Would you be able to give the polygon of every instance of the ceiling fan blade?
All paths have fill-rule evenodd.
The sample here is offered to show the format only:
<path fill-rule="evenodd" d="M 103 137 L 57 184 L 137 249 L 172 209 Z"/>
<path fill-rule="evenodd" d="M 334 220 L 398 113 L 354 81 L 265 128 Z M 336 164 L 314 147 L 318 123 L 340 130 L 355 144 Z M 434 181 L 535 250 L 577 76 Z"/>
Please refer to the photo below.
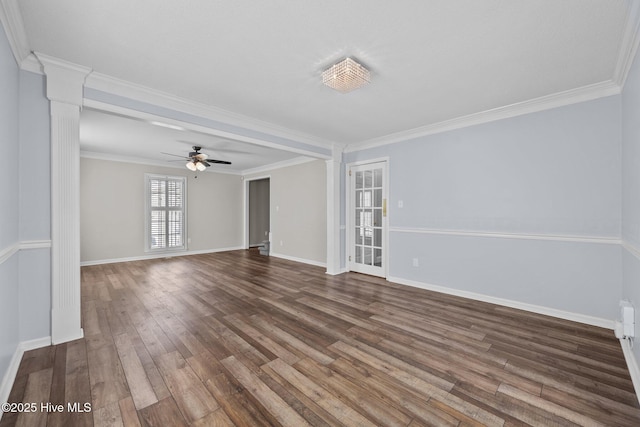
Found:
<path fill-rule="evenodd" d="M 201 163 L 207 167 L 208 167 L 212 166 L 207 162 L 209 161 L 201 160 L 200 159 L 200 163 Z"/>
<path fill-rule="evenodd" d="M 225 164 L 229 165 L 232 164 L 232 163 L 228 161 L 212 159 L 208 159 L 207 162 L 212 163 L 221 164 Z"/>

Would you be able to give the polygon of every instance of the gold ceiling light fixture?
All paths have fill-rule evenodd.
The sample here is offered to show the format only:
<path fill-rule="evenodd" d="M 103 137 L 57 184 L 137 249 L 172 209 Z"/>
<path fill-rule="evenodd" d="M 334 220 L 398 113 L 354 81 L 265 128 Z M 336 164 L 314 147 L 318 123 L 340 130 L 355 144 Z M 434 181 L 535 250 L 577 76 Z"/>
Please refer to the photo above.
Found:
<path fill-rule="evenodd" d="M 347 57 L 322 72 L 322 80 L 324 84 L 342 93 L 347 93 L 370 83 L 370 71 L 352 58 Z"/>

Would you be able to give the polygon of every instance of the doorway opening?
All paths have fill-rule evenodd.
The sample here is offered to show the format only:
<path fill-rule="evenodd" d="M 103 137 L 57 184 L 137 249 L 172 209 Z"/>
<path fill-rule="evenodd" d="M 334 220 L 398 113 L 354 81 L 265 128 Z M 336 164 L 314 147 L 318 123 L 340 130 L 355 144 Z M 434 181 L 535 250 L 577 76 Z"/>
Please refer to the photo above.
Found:
<path fill-rule="evenodd" d="M 247 248 L 262 247 L 266 244 L 269 245 L 270 235 L 270 177 L 252 180 L 247 182 Z"/>

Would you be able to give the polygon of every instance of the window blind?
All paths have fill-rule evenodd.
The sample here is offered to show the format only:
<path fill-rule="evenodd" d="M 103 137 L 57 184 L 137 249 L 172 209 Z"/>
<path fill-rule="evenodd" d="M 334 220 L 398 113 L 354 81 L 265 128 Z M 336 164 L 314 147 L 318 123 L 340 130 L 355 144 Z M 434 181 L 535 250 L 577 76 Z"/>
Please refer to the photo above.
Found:
<path fill-rule="evenodd" d="M 170 250 L 185 249 L 184 235 L 185 231 L 185 179 L 181 177 L 168 177 L 147 175 L 147 205 L 148 209 L 147 216 L 147 250 Z"/>

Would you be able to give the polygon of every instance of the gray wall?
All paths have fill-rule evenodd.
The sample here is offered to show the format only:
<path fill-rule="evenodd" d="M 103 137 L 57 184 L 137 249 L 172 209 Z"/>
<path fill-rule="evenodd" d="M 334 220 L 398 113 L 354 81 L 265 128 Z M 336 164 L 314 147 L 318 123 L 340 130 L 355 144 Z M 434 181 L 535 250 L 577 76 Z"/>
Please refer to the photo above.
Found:
<path fill-rule="evenodd" d="M 270 177 L 272 252 L 275 256 L 280 256 L 321 265 L 326 265 L 326 161 L 316 160 L 305 163 L 273 170 L 267 173 Z M 247 179 L 254 177 L 265 177 L 263 173 L 258 175 L 247 175 Z"/>
<path fill-rule="evenodd" d="M 51 235 L 50 154 L 50 126 L 49 103 L 45 95 L 45 76 L 23 71 L 20 75 L 20 164 L 29 166 L 20 168 L 20 241 L 48 241 Z M 20 341 L 24 341 L 50 336 L 51 283 L 50 270 L 51 249 L 47 247 L 20 250 Z"/>
<path fill-rule="evenodd" d="M 149 256 L 144 250 L 145 235 L 144 222 L 145 197 L 144 174 L 148 173 L 187 177 L 187 234 L 191 241 L 188 245 L 188 251 L 197 252 L 240 248 L 242 244 L 242 182 L 240 176 L 213 172 L 197 173 L 197 180 L 189 170 L 85 158 L 81 158 L 80 169 L 81 180 L 80 191 L 81 217 L 81 262 L 87 263 Z"/>
<path fill-rule="evenodd" d="M 249 182 L 249 246 L 255 246 L 260 244 L 265 240 L 269 239 L 268 233 L 270 230 L 270 178 L 254 180 Z"/>
<path fill-rule="evenodd" d="M 194 252 L 242 248 L 243 225 L 242 180 L 238 175 L 208 173 L 200 173 L 195 180 L 193 174 L 186 170 L 86 158 L 81 158 L 81 262 L 86 264 L 114 260 L 145 257 L 144 246 L 144 173 L 154 173 L 188 177 L 187 187 L 188 191 L 187 221 L 188 235 L 192 240 L 187 249 Z M 324 265 L 326 256 L 326 168 L 324 160 L 300 164 L 270 171 L 271 223 L 273 236 L 272 249 L 275 254 Z"/>
<path fill-rule="evenodd" d="M 0 112 L 0 195 L 2 199 L 0 206 L 0 253 L 10 249 L 19 243 L 19 114 L 19 71 L 9 46 L 4 29 L 0 33 Z M 0 380 L 4 377 L 19 341 L 19 254 L 15 253 L 0 265 L 0 326 Z"/>
<path fill-rule="evenodd" d="M 389 156 L 390 277 L 406 281 L 437 286 L 530 304 L 602 319 L 615 319 L 621 289 L 620 246 L 614 243 L 596 243 L 598 238 L 619 239 L 621 223 L 620 96 L 613 96 L 596 100 L 424 137 L 387 146 L 346 154 L 346 162 Z M 511 236 L 481 236 L 484 232 Z M 413 268 L 413 258 L 418 258 L 419 266 Z"/>
<path fill-rule="evenodd" d="M 21 342 L 50 337 L 50 212 L 49 131 L 50 123 L 48 102 L 44 94 L 44 77 L 18 70 L 3 29 L 0 33 L 0 100 L 0 197 L 0 253 L 5 254 L 0 262 L 0 381 L 5 378 L 12 358 Z M 24 243 L 39 241 L 35 248 L 27 249 Z"/>
<path fill-rule="evenodd" d="M 625 243 L 622 261 L 622 273 L 623 281 L 622 298 L 630 300 L 634 304 L 636 315 L 636 335 L 640 324 L 640 260 L 640 103 L 640 60 L 637 54 L 624 88 L 622 98 L 622 238 Z M 640 366 L 640 346 L 635 345 L 633 349 L 636 360 Z"/>

